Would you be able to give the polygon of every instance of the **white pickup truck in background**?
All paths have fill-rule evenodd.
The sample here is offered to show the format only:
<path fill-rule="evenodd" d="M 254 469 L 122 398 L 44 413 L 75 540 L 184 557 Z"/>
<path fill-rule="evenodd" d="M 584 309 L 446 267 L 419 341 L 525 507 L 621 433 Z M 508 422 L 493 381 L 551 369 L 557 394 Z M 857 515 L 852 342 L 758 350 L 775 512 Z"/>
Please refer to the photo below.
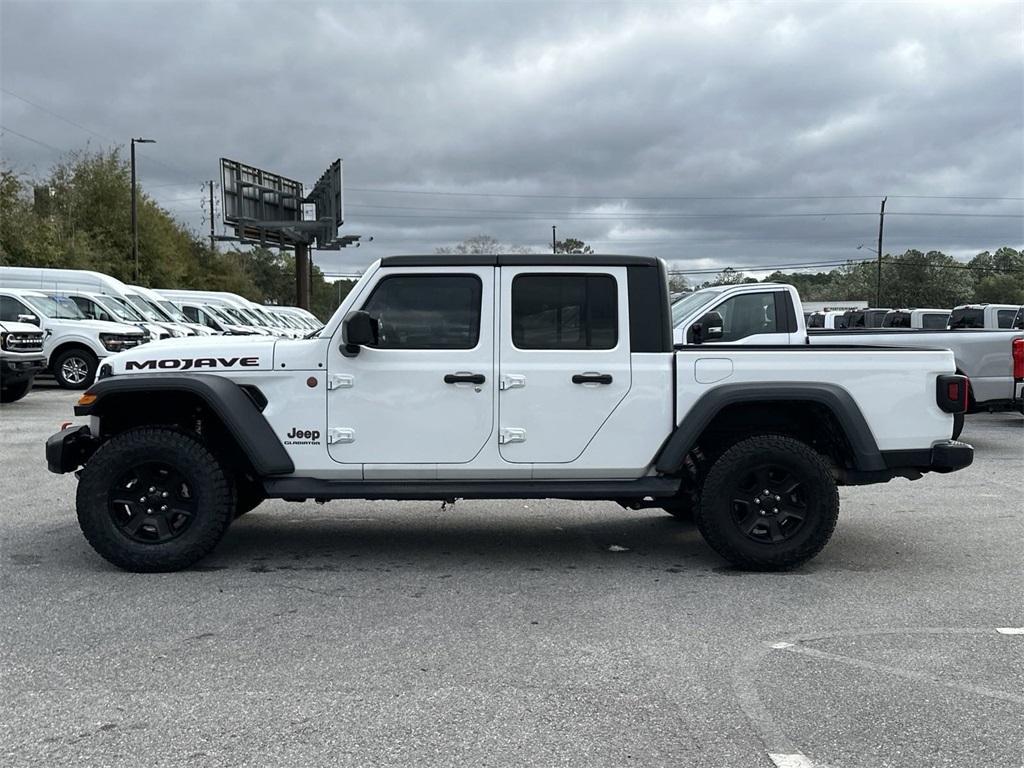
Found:
<path fill-rule="evenodd" d="M 673 305 L 674 342 L 681 345 L 706 344 L 845 346 L 928 349 L 948 349 L 954 354 L 957 371 L 970 379 L 969 412 L 1007 410 L 1024 411 L 1024 332 L 1011 330 L 965 330 L 885 328 L 806 329 L 798 291 L 793 286 L 780 283 L 750 283 L 707 288 L 686 295 Z"/>

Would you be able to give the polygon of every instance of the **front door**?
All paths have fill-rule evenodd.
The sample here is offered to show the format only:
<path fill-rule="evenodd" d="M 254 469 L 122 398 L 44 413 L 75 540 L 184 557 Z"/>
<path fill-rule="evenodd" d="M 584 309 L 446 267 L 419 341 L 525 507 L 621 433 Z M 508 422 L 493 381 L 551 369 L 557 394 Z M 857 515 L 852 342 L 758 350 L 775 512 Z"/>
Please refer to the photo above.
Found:
<path fill-rule="evenodd" d="M 494 427 L 494 267 L 469 267 L 439 272 L 424 267 L 380 270 L 353 308 L 367 311 L 379 322 L 380 338 L 376 347 L 362 347 L 355 357 L 343 356 L 340 328 L 332 341 L 328 367 L 328 451 L 333 460 L 344 463 L 395 464 L 465 463 L 471 461 L 489 441 Z"/>
<path fill-rule="evenodd" d="M 710 308 L 720 314 L 723 320 L 723 336 L 713 343 L 730 343 L 756 345 L 788 345 L 795 340 L 790 334 L 797 329 L 792 327 L 786 312 L 788 294 L 783 291 L 766 291 L 753 293 L 741 293 L 733 296 Z"/>
<path fill-rule="evenodd" d="M 631 387 L 626 267 L 574 267 L 571 273 L 559 267 L 500 267 L 501 325 L 499 360 L 499 451 L 503 460 L 518 463 L 569 463 L 577 460 Z"/>

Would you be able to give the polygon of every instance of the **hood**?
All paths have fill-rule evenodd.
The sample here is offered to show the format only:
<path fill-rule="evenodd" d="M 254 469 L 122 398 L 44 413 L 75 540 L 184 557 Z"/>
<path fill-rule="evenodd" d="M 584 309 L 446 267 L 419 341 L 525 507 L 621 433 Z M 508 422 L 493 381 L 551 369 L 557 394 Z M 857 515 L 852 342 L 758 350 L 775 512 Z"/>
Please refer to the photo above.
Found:
<path fill-rule="evenodd" d="M 41 329 L 37 326 L 33 324 L 20 322 L 8 321 L 0 322 L 0 331 L 12 333 L 36 333 L 42 335 Z"/>
<path fill-rule="evenodd" d="M 44 322 L 48 326 L 58 326 L 93 331 L 100 333 L 127 335 L 143 335 L 143 330 L 138 326 L 133 324 L 86 319 L 84 320 L 56 318 L 46 318 Z"/>
<path fill-rule="evenodd" d="M 275 340 L 257 336 L 211 336 L 207 337 L 174 338 L 155 341 L 105 358 L 105 363 L 110 365 L 114 375 L 125 374 L 162 372 L 171 373 L 178 372 L 211 373 L 225 371 L 246 371 L 271 370 Z"/>

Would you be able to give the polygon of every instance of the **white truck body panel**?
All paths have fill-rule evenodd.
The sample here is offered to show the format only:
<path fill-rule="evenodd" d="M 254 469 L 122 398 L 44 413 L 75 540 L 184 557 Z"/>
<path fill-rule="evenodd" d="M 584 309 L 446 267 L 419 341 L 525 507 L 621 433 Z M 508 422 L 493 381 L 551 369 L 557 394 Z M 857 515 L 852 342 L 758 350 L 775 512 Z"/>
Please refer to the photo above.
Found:
<path fill-rule="evenodd" d="M 628 350 L 629 306 L 624 267 L 572 268 L 613 276 L 617 282 L 619 340 L 613 349 L 569 351 L 516 349 L 511 340 L 510 287 L 517 274 L 566 271 L 557 267 L 459 267 L 457 273 L 477 275 L 482 285 L 480 335 L 474 349 L 395 349 L 363 347 L 354 358 L 342 354 L 341 320 L 349 311 L 362 307 L 384 276 L 438 272 L 430 267 L 380 267 L 377 263 L 368 270 L 317 338 L 296 340 L 261 337 L 217 337 L 186 343 L 172 340 L 112 357 L 114 374 L 173 372 L 215 373 L 260 388 L 268 402 L 263 413 L 302 476 L 325 479 L 379 480 L 639 478 L 650 472 L 657 451 L 702 395 L 724 384 L 809 381 L 829 383 L 847 390 L 860 407 L 880 450 L 919 449 L 949 439 L 953 418 L 935 403 L 935 376 L 954 372 L 953 354 L 943 350 L 874 350 L 740 349 L 722 345 L 693 346 L 673 353 L 635 353 Z M 571 384 L 571 372 L 611 374 L 612 385 Z M 443 373 L 482 373 L 485 383 L 443 384 Z"/>

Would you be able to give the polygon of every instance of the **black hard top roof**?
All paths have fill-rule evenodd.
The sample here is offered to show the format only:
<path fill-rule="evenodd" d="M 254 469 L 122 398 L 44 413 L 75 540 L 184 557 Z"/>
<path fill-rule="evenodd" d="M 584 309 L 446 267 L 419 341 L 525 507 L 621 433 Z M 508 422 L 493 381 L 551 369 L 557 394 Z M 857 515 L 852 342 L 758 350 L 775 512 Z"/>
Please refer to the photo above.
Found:
<path fill-rule="evenodd" d="M 599 254 L 466 254 L 402 255 L 383 257 L 381 263 L 383 267 L 442 266 L 599 266 L 605 267 L 616 266 L 639 266 L 658 267 L 661 261 L 655 257 Z"/>

